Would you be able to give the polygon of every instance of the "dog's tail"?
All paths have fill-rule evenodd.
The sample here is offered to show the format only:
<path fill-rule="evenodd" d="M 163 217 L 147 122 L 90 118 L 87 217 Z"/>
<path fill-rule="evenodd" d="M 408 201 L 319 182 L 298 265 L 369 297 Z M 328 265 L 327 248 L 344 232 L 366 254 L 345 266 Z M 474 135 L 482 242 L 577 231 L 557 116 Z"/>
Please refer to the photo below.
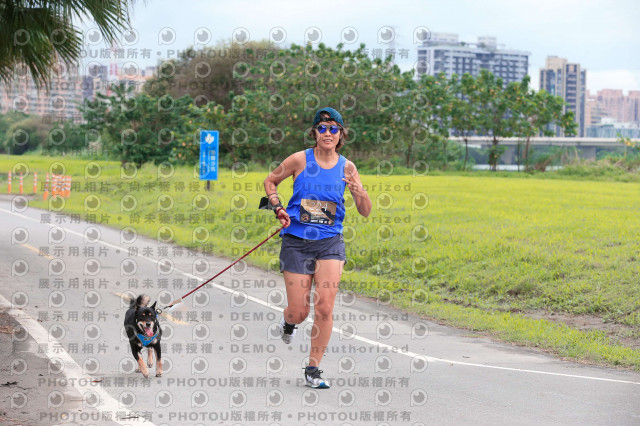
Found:
<path fill-rule="evenodd" d="M 132 309 L 137 307 L 135 306 L 147 306 L 148 302 L 149 302 L 150 298 L 147 294 L 141 294 L 136 297 L 137 298 L 131 297 L 129 297 L 129 308 Z"/>

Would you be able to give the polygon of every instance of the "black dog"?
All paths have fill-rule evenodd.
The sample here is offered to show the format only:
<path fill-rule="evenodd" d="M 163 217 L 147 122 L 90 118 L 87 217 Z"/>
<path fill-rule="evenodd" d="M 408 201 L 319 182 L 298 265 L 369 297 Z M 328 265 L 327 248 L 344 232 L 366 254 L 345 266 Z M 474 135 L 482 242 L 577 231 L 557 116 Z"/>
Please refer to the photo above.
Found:
<path fill-rule="evenodd" d="M 130 306 L 125 315 L 124 326 L 130 343 L 132 355 L 139 365 L 139 370 L 146 378 L 150 377 L 147 369 L 147 365 L 150 369 L 153 365 L 153 352 L 155 352 L 157 361 L 156 370 L 156 377 L 162 377 L 161 345 L 160 344 L 162 332 L 158 322 L 155 302 L 151 307 L 147 307 L 149 300 L 149 296 L 143 294 L 134 299 L 130 298 Z M 148 347 L 148 355 L 147 364 L 144 363 L 141 352 L 143 347 Z"/>

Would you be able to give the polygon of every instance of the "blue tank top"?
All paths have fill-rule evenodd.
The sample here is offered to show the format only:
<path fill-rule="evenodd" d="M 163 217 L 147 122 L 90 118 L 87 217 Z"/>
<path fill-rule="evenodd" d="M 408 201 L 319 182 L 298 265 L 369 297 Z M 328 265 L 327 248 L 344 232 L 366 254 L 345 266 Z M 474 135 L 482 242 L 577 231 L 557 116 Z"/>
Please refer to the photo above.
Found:
<path fill-rule="evenodd" d="M 346 158 L 340 155 L 337 163 L 332 169 L 322 169 L 315 160 L 314 149 L 305 149 L 306 164 L 304 169 L 294 180 L 293 194 L 286 209 L 291 221 L 291 225 L 281 231 L 280 236 L 287 234 L 310 240 L 319 240 L 342 234 L 343 228 L 343 221 L 345 216 L 344 195 L 346 184 L 343 180 Z"/>

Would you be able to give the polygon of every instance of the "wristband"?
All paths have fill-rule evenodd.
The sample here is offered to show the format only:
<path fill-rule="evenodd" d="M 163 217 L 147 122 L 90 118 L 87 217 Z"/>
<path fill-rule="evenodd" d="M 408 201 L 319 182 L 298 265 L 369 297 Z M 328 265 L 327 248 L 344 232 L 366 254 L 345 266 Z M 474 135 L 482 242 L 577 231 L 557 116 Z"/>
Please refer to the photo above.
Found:
<path fill-rule="evenodd" d="M 259 209 L 268 209 L 273 210 L 277 217 L 277 212 L 280 207 L 286 211 L 280 201 L 278 199 L 278 203 L 274 205 L 270 203 L 267 197 L 266 196 L 261 198 L 260 202 Z"/>

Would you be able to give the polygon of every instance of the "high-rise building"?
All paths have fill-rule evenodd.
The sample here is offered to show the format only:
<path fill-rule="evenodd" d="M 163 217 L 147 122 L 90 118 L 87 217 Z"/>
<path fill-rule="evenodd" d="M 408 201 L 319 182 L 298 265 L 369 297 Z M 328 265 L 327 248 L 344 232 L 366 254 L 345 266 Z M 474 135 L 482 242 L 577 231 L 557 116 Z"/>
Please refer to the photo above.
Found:
<path fill-rule="evenodd" d="M 528 63 L 530 52 L 506 49 L 498 45 L 496 38 L 487 36 L 479 37 L 477 43 L 459 42 L 457 34 L 447 33 L 433 33 L 431 38 L 418 48 L 418 79 L 422 74 L 435 75 L 443 73 L 450 77 L 454 74 L 461 76 L 466 73 L 478 76 L 482 68 L 491 72 L 496 76 L 503 79 L 505 85 L 511 82 L 520 82 L 528 73 Z"/>
<path fill-rule="evenodd" d="M 43 117 L 43 120 L 51 121 L 72 120 L 78 122 L 81 118 L 77 108 L 83 101 L 84 82 L 78 71 L 78 67 L 67 65 L 63 63 L 58 63 L 51 72 L 49 84 L 38 91 L 24 64 L 17 66 L 14 75 L 13 79 L 9 85 L 0 87 L 0 113 L 5 113 L 9 111 L 18 111 Z"/>
<path fill-rule="evenodd" d="M 95 98 L 96 93 L 110 94 L 110 84 L 116 84 L 121 82 L 134 87 L 133 96 L 142 91 L 145 82 L 155 74 L 155 67 L 147 67 L 143 69 L 131 68 L 118 68 L 117 64 L 105 65 L 94 63 L 87 66 L 84 70 L 79 67 L 68 67 L 64 64 L 57 64 L 52 71 L 49 85 L 38 91 L 25 66 L 16 67 L 13 80 L 6 86 L 0 85 L 0 113 L 6 113 L 10 111 L 19 111 L 29 115 L 38 115 L 48 122 L 56 122 L 70 120 L 77 122 L 84 120 L 79 108 L 87 101 Z M 85 75 L 80 71 L 86 71 Z"/>
<path fill-rule="evenodd" d="M 597 111 L 601 111 L 600 117 L 606 117 L 614 119 L 618 123 L 629 123 L 640 122 L 640 91 L 630 91 L 626 97 L 622 90 L 604 89 L 599 91 L 594 95 L 588 94 L 588 105 L 592 105 Z M 590 124 L 599 124 L 600 122 L 592 119 Z M 593 115 L 593 107 L 590 114 Z"/>
<path fill-rule="evenodd" d="M 593 95 L 587 91 L 586 120 L 585 124 L 587 137 L 618 137 L 618 135 L 635 138 L 640 137 L 640 91 L 629 91 L 629 95 L 625 96 L 622 90 L 604 89 Z"/>
<path fill-rule="evenodd" d="M 590 94 L 589 90 L 587 90 L 585 110 L 585 128 L 590 128 L 588 127 L 599 125 L 604 117 L 607 117 L 607 113 L 598 102 L 597 97 L 598 96 Z"/>
<path fill-rule="evenodd" d="M 606 117 L 614 118 L 616 122 L 626 122 L 630 121 L 625 106 L 625 97 L 622 90 L 603 89 L 597 92 L 596 97 L 596 101 L 606 113 Z"/>
<path fill-rule="evenodd" d="M 629 118 L 629 121 L 634 122 L 640 123 L 640 91 L 636 90 L 632 90 L 634 91 L 629 91 L 626 102 L 627 105 L 626 108 Z"/>
<path fill-rule="evenodd" d="M 582 137 L 585 135 L 585 118 L 586 94 L 586 69 L 582 69 L 579 63 L 570 63 L 564 58 L 560 58 L 556 56 L 548 56 L 546 60 L 545 68 L 540 69 L 540 89 L 545 90 L 553 95 L 562 97 L 566 101 L 565 111 L 573 111 L 575 120 L 578 125 L 576 135 Z M 563 131 L 557 126 L 555 127 L 557 136 L 564 136 Z"/>

